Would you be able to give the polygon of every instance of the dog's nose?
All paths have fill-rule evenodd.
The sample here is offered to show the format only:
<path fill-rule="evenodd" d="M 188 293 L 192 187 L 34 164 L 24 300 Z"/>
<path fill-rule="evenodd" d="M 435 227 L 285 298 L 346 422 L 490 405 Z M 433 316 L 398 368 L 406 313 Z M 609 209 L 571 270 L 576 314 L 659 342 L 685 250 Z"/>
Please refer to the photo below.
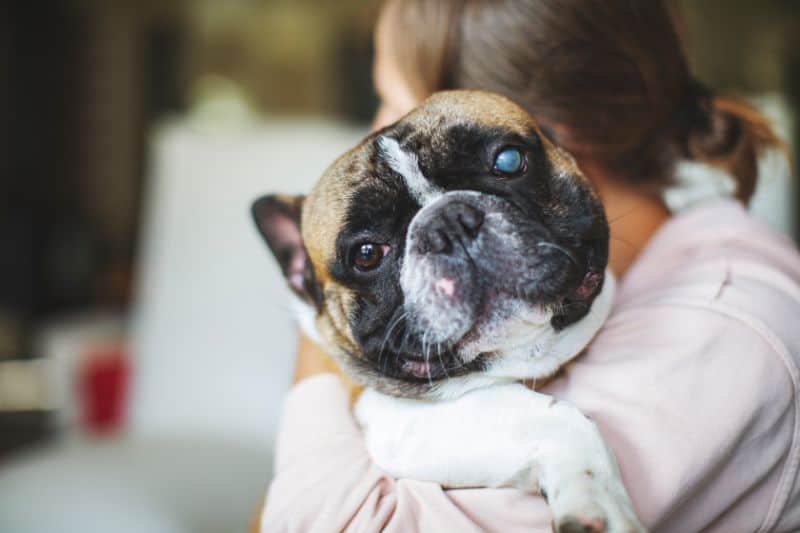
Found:
<path fill-rule="evenodd" d="M 465 246 L 471 241 L 477 237 L 484 219 L 484 214 L 476 208 L 466 203 L 460 202 L 449 202 L 441 207 L 436 214 L 424 228 L 419 243 L 419 251 L 423 253 L 448 254 L 452 252 L 455 245 L 459 243 Z"/>

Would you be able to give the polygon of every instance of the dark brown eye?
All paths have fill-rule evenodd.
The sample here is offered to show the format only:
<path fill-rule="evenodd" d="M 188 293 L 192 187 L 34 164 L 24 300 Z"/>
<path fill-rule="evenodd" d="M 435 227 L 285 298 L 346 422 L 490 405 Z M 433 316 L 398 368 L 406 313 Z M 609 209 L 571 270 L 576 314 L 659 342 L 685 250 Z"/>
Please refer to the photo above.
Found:
<path fill-rule="evenodd" d="M 358 270 L 363 271 L 368 271 L 373 270 L 379 266 L 389 249 L 388 245 L 371 243 L 363 243 L 355 247 L 353 259 L 353 263 Z"/>

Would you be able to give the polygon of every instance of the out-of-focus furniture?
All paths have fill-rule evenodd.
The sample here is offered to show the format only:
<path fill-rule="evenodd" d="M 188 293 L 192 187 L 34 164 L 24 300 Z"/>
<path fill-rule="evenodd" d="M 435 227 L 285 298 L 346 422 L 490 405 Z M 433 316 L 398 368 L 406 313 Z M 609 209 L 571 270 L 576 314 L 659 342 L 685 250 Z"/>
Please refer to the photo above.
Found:
<path fill-rule="evenodd" d="M 365 130 L 317 119 L 253 119 L 234 97 L 210 102 L 189 116 L 168 121 L 153 134 L 139 263 L 137 302 L 128 329 L 133 374 L 128 429 L 115 438 L 94 439 L 66 430 L 67 439 L 0 465 L 0 532 L 146 532 L 151 533 L 243 531 L 267 485 L 271 469 L 272 444 L 283 396 L 289 386 L 294 354 L 295 331 L 281 276 L 250 220 L 249 205 L 256 196 L 269 191 L 306 192 L 327 165 L 362 136 Z M 56 332 L 47 337 L 51 353 L 60 354 L 54 370 L 63 404 L 69 400 L 70 363 L 78 356 L 74 332 Z M 75 413 L 67 410 L 59 420 L 70 429 Z"/>

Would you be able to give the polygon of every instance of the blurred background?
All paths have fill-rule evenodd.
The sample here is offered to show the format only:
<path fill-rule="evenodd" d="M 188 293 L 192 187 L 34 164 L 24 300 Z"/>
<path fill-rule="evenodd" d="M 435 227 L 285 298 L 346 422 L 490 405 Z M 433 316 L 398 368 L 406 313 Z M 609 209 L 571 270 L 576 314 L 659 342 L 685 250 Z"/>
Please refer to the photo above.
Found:
<path fill-rule="evenodd" d="M 362 137 L 377 103 L 371 86 L 372 30 L 378 7 L 377 0 L 46 0 L 7 0 L 0 5 L 0 368 L 0 531 L 243 531 L 268 484 L 276 421 L 292 372 L 294 328 L 279 274 L 249 220 L 249 202 L 265 191 L 305 192 L 331 160 Z M 796 154 L 800 98 L 800 4 L 792 0 L 682 0 L 689 50 L 696 76 L 713 87 L 746 95 L 766 112 Z M 800 233 L 800 192 L 785 161 L 777 156 L 764 160 L 764 175 L 753 206 L 756 214 L 795 239 Z M 676 205 L 692 200 L 676 195 Z"/>

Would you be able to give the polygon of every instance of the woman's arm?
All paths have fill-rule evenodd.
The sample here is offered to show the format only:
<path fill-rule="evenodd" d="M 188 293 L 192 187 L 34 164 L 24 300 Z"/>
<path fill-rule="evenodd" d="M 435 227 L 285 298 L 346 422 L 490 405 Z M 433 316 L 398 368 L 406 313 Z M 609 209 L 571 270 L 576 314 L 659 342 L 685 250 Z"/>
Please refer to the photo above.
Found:
<path fill-rule="evenodd" d="M 351 414 L 347 392 L 338 379 L 330 374 L 318 374 L 304 380 L 292 389 L 285 405 L 276 452 L 276 475 L 270 487 L 261 522 L 262 531 L 434 531 L 512 531 L 523 526 L 528 531 L 550 531 L 550 514 L 541 498 L 512 490 L 488 490 L 445 491 L 435 484 L 410 480 L 394 480 L 381 471 L 369 458 L 360 432 Z"/>
<path fill-rule="evenodd" d="M 296 367 L 293 379 L 293 383 L 297 383 L 306 378 L 323 373 L 338 373 L 338 369 L 330 358 L 315 344 L 310 339 L 300 332 L 298 341 Z"/>
<path fill-rule="evenodd" d="M 567 367 L 565 376 L 549 384 L 546 391 L 577 406 L 597 423 L 616 456 L 626 485 L 642 521 L 655 532 L 712 531 L 770 531 L 786 504 L 786 496 L 796 477 L 792 456 L 797 456 L 795 420 L 797 414 L 795 385 L 786 364 L 789 359 L 768 330 L 723 301 L 738 292 L 732 282 L 721 299 L 683 298 L 649 302 L 616 312 L 586 353 Z"/>
<path fill-rule="evenodd" d="M 322 374 L 336 374 L 346 390 L 350 404 L 353 404 L 361 391 L 362 387 L 350 379 L 340 371 L 338 367 L 331 357 L 325 353 L 322 349 L 301 332 L 299 336 L 298 345 L 298 352 L 297 359 L 293 381 L 296 384 L 307 378 Z"/>
<path fill-rule="evenodd" d="M 619 460 L 624 480 L 642 521 L 658 531 L 757 530 L 783 502 L 776 500 L 793 480 L 785 476 L 792 443 L 794 412 L 792 385 L 778 353 L 762 335 L 733 318 L 692 307 L 654 306 L 620 315 L 596 341 L 589 352 L 569 367 L 565 377 L 553 383 L 551 393 L 575 403 L 595 420 Z M 499 531 L 549 531 L 551 513 L 542 498 L 511 489 L 443 490 L 434 483 L 391 479 L 372 462 L 366 450 L 362 434 L 353 419 L 347 393 L 336 376 L 317 373 L 295 386 L 286 401 L 276 455 L 276 473 L 262 518 L 262 531 L 419 530 Z"/>

